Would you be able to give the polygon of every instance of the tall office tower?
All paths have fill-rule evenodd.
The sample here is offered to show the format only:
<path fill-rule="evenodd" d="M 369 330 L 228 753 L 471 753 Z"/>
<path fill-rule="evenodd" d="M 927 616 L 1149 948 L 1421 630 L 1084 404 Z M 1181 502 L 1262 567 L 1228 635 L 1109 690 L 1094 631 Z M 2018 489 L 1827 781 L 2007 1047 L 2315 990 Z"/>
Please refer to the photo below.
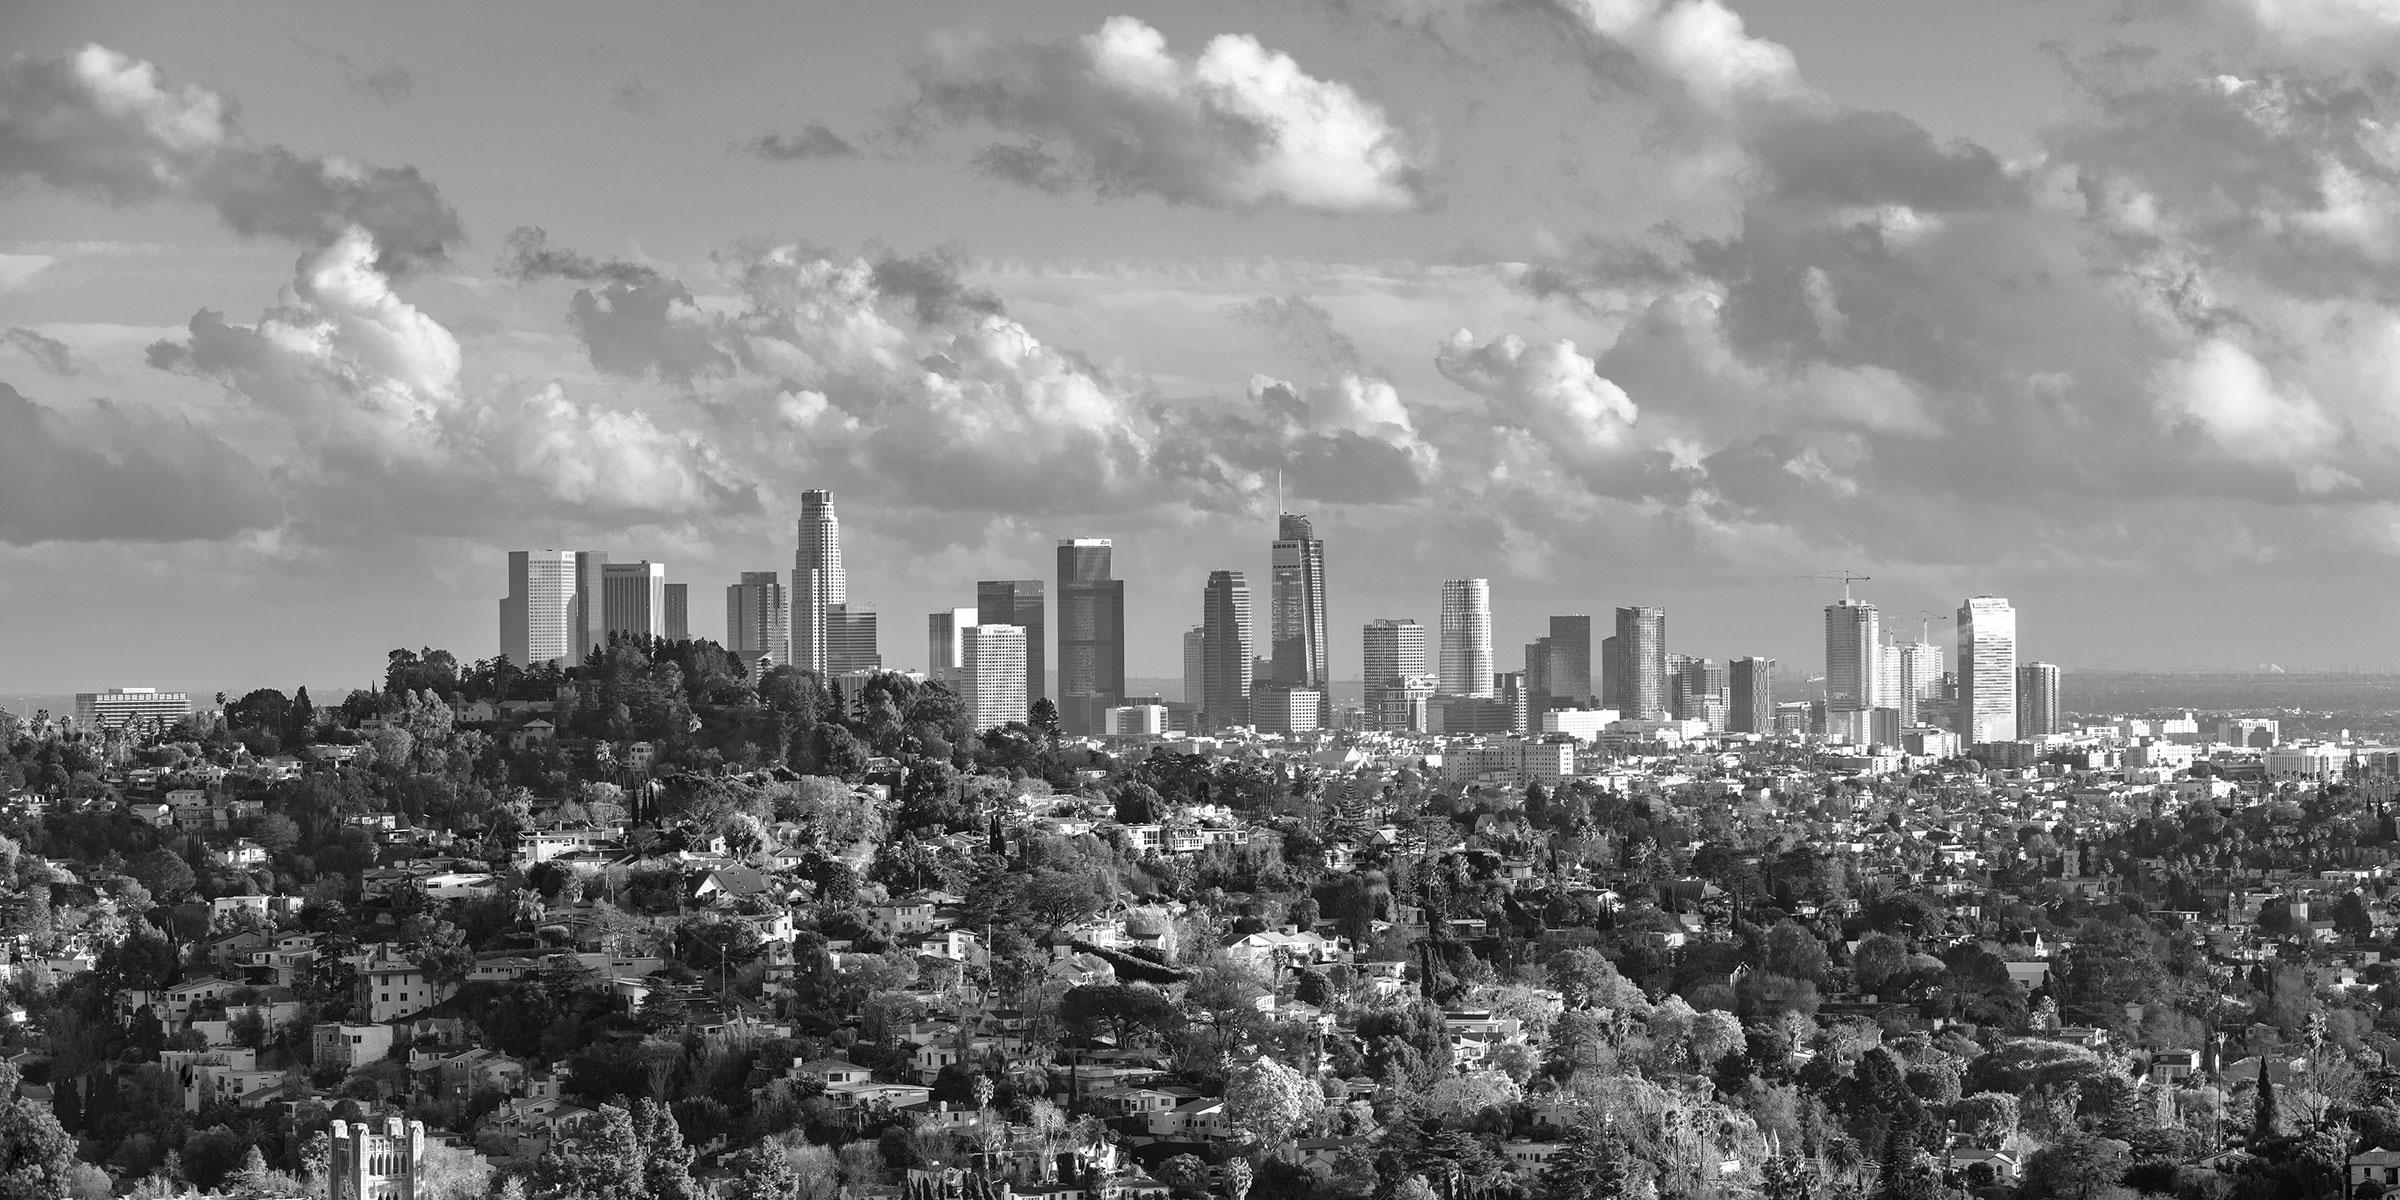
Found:
<path fill-rule="evenodd" d="M 1248 725 L 1253 668 L 1250 594 L 1245 575 L 1241 571 L 1219 570 L 1209 574 L 1204 591 L 1204 661 L 1202 709 L 1204 727 L 1215 730 Z"/>
<path fill-rule="evenodd" d="M 671 640 L 685 640 L 689 638 L 689 584 L 672 582 L 665 585 L 664 594 L 665 605 L 664 636 Z"/>
<path fill-rule="evenodd" d="M 1724 665 L 1713 660 L 1682 655 L 1669 655 L 1674 715 L 1677 720 L 1708 720 L 1714 728 L 1722 728 L 1727 720 L 1730 687 L 1728 671 Z"/>
<path fill-rule="evenodd" d="M 608 563 L 604 569 L 604 625 L 606 635 L 659 636 L 664 632 L 666 601 L 665 564 L 645 560 L 628 563 Z"/>
<path fill-rule="evenodd" d="M 978 624 L 1008 624 L 1024 628 L 1026 636 L 1026 704 L 1048 696 L 1045 645 L 1046 632 L 1044 583 L 1040 580 L 985 580 L 977 584 Z"/>
<path fill-rule="evenodd" d="M 838 516 L 831 490 L 806 490 L 802 494 L 794 569 L 789 590 L 791 662 L 824 678 L 831 675 L 829 613 L 847 602 L 846 573 L 843 564 Z"/>
<path fill-rule="evenodd" d="M 1025 662 L 1030 642 L 1026 629 L 1001 623 L 980 623 L 963 630 L 963 663 L 960 698 L 972 728 L 978 732 L 1027 719 L 1030 703 L 1024 690 Z"/>
<path fill-rule="evenodd" d="M 2013 608 L 2005 598 L 1979 595 L 1964 602 L 1957 613 L 1958 736 L 1965 745 L 2017 741 L 2016 658 L 2016 620 Z"/>
<path fill-rule="evenodd" d="M 1658 720 L 1666 715 L 1668 692 L 1666 672 L 1665 619 L 1662 608 L 1637 606 L 1616 609 L 1616 624 L 1620 658 L 1619 707 L 1627 719 Z"/>
<path fill-rule="evenodd" d="M 1942 687 L 1943 667 L 1940 647 L 1932 643 L 1921 641 L 1898 643 L 1888 648 L 1896 665 L 1897 693 L 1888 699 L 1889 706 L 1899 710 L 1904 727 L 1912 727 L 1922 723 L 1924 701 L 1938 699 Z"/>
<path fill-rule="evenodd" d="M 2027 738 L 2062 733 L 2059 714 L 2060 670 L 2054 663 L 2032 662 L 2019 667 L 2017 673 L 2018 737 Z"/>
<path fill-rule="evenodd" d="M 1124 581 L 1112 578 L 1113 542 L 1104 538 L 1062 540 L 1057 544 L 1059 705 L 1062 728 L 1067 734 L 1101 735 L 1107 711 L 1122 703 L 1125 692 L 1125 626 Z"/>
<path fill-rule="evenodd" d="M 1622 643 L 1618 637 L 1610 636 L 1602 640 L 1600 654 L 1599 702 L 1602 708 L 1624 711 L 1624 668 Z"/>
<path fill-rule="evenodd" d="M 1883 630 L 1879 636 L 1876 658 L 1876 681 L 1875 694 L 1877 707 L 1899 707 L 1898 697 L 1901 690 L 1902 657 L 1899 651 L 1896 638 L 1890 630 Z"/>
<path fill-rule="evenodd" d="M 1493 696 L 1493 665 L 1489 584 L 1485 578 L 1446 580 L 1441 586 L 1438 677 L 1442 694 L 1484 697 Z"/>
<path fill-rule="evenodd" d="M 928 616 L 928 661 L 927 673 L 930 680 L 949 683 L 958 681 L 965 665 L 965 631 L 978 625 L 979 611 L 974 608 L 954 608 L 933 613 Z"/>
<path fill-rule="evenodd" d="M 519 668 L 529 668 L 537 662 L 572 662 L 575 623 L 580 611 L 577 601 L 576 553 L 569 551 L 550 549 L 508 552 L 508 595 L 499 601 L 501 653 Z"/>
<path fill-rule="evenodd" d="M 606 646 L 605 602 L 608 554 L 600 551 L 577 551 L 574 556 L 576 597 L 570 639 L 574 662 L 580 663 L 593 649 Z"/>
<path fill-rule="evenodd" d="M 1729 732 L 1773 734 L 1776 705 L 1774 694 L 1775 659 L 1751 656 L 1733 660 L 1730 673 L 1730 709 L 1728 719 Z"/>
<path fill-rule="evenodd" d="M 862 603 L 846 602 L 829 607 L 825 615 L 825 659 L 830 678 L 852 672 L 881 670 L 882 663 L 879 646 L 879 616 L 876 607 Z"/>
<path fill-rule="evenodd" d="M 1183 636 L 1183 701 L 1196 715 L 1203 711 L 1205 691 L 1206 665 L 1206 627 L 1202 625 L 1189 628 Z"/>
<path fill-rule="evenodd" d="M 1909 689 L 1918 701 L 1940 699 L 1946 674 L 1941 646 L 1926 640 L 1901 644 L 1898 648 L 1902 662 L 1903 685 Z"/>
<path fill-rule="evenodd" d="M 1409 679 L 1428 674 L 1426 629 L 1414 619 L 1377 618 L 1363 626 L 1362 667 L 1365 689 L 1363 708 L 1367 728 L 1387 730 L 1407 729 Z"/>
<path fill-rule="evenodd" d="M 1524 733 L 1533 721 L 1524 671 L 1496 673 L 1493 680 L 1493 692 L 1501 707 L 1507 713 L 1507 730 L 1513 733 Z"/>
<path fill-rule="evenodd" d="M 1526 666 L 1530 705 L 1536 709 L 1585 707 L 1594 695 L 1592 675 L 1593 667 L 1592 618 L 1588 615 L 1551 615 L 1547 635 L 1533 642 L 1539 654 L 1530 654 Z M 1540 658 L 1538 669 L 1534 659 Z"/>
<path fill-rule="evenodd" d="M 1880 639 L 1879 615 L 1875 605 L 1846 598 L 1825 608 L 1826 699 L 1828 712 L 1868 711 L 1878 706 L 1879 694 L 1877 661 Z"/>
<path fill-rule="evenodd" d="M 1279 516 L 1278 535 L 1272 547 L 1269 646 L 1275 682 L 1289 687 L 1314 689 L 1320 697 L 1319 728 L 1331 726 L 1328 625 L 1324 543 L 1313 536 L 1313 527 L 1306 516 L 1285 513 Z"/>
<path fill-rule="evenodd" d="M 741 572 L 740 582 L 725 589 L 727 649 L 750 665 L 765 656 L 778 666 L 791 663 L 790 633 L 792 628 L 788 594 L 775 571 Z"/>

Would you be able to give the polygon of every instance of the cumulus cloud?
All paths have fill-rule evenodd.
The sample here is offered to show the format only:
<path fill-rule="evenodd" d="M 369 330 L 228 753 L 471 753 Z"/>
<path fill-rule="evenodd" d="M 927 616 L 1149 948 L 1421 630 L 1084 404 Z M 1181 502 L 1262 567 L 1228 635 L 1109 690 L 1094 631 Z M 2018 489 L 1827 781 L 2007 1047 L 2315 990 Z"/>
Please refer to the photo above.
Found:
<path fill-rule="evenodd" d="M 248 327 L 206 310 L 192 318 L 186 339 L 157 342 L 148 349 L 152 366 L 216 381 L 292 429 L 301 454 L 281 471 L 284 481 L 312 498 L 311 509 L 350 523 L 407 522 L 413 532 L 469 529 L 497 517 L 518 522 L 532 516 L 600 523 L 661 519 L 755 508 L 755 491 L 695 435 L 662 427 L 647 414 L 576 402 L 559 387 L 505 380 L 486 393 L 470 392 L 461 382 L 461 347 L 449 330 L 395 293 L 368 232 L 354 229 L 330 245 L 304 254 L 283 300 Z"/>
<path fill-rule="evenodd" d="M 378 249 L 380 269 L 394 274 L 445 260 L 464 235 L 455 211 L 413 168 L 378 167 L 339 159 L 300 155 L 281 146 L 253 144 L 241 131 L 232 102 L 199 86 L 168 87 L 155 66 L 94 44 L 62 57 L 17 57 L 0 70 L 0 185 L 34 182 L 125 206 L 173 200 L 203 203 L 236 233 L 323 245 L 354 226 L 368 231 Z"/>
<path fill-rule="evenodd" d="M 822 123 L 809 121 L 793 133 L 769 132 L 758 135 L 737 147 L 744 153 L 769 162 L 794 162 L 858 157 L 861 153 L 855 145 Z"/>
<path fill-rule="evenodd" d="M 239 452 L 188 420 L 102 402 L 76 417 L 36 403 L 0 382 L 0 541 L 19 546 L 48 541 L 176 541 L 220 539 L 275 524 L 282 517 L 277 500 L 263 473 Z"/>
<path fill-rule="evenodd" d="M 1189 60 L 1172 54 L 1160 32 L 1134 18 L 1118 15 L 1088 36 L 1052 43 L 944 41 L 914 70 L 919 114 L 952 126 L 983 125 L 1022 141 L 988 147 L 978 164 L 1000 178 L 1052 191 L 1078 185 L 1106 196 L 1152 195 L 1175 203 L 1237 209 L 1276 206 L 1323 213 L 1402 212 L 1430 205 L 1426 152 L 1390 123 L 1383 109 L 1342 83 L 1311 78 L 1294 60 L 1243 34 L 1222 34 Z"/>
<path fill-rule="evenodd" d="M 77 374 L 78 367 L 70 347 L 63 341 L 29 328 L 17 326 L 0 333 L 0 343 L 29 359 L 50 374 L 65 376 Z"/>

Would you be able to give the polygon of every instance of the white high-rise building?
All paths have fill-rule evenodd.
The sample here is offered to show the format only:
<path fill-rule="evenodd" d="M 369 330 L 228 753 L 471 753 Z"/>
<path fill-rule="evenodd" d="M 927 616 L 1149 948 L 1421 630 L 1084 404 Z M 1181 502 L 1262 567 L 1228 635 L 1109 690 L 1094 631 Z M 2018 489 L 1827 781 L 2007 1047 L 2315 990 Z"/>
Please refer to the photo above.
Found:
<path fill-rule="evenodd" d="M 1896 688 L 1886 704 L 1900 711 L 1903 726 L 1912 727 L 1922 723 L 1922 702 L 1940 697 L 1943 671 L 1942 650 L 1937 644 L 1921 641 L 1892 644 L 1885 649 L 1894 668 L 1887 673 Z"/>
<path fill-rule="evenodd" d="M 832 493 L 828 490 L 807 490 L 802 493 L 801 514 L 797 523 L 797 545 L 794 571 L 790 590 L 791 622 L 790 644 L 793 664 L 825 677 L 832 654 L 831 635 L 840 618 L 834 615 L 847 604 L 846 574 L 841 551 L 839 524 Z"/>
<path fill-rule="evenodd" d="M 966 660 L 965 631 L 977 627 L 979 610 L 973 606 L 935 612 L 928 615 L 928 675 L 931 680 L 942 682 L 954 682 L 960 679 Z"/>
<path fill-rule="evenodd" d="M 960 697 L 971 727 L 978 732 L 1028 718 L 1028 704 L 1025 685 L 1026 629 L 1014 625 L 978 624 L 964 629 Z"/>
<path fill-rule="evenodd" d="M 791 663 L 789 596 L 776 571 L 742 572 L 739 583 L 726 588 L 726 648 L 750 664 L 763 656 L 778 665 Z"/>
<path fill-rule="evenodd" d="M 1441 586 L 1438 677 L 1440 690 L 1444 695 L 1486 697 L 1495 695 L 1489 582 L 1485 578 L 1446 580 Z"/>
<path fill-rule="evenodd" d="M 2017 741 L 2016 613 L 2004 597 L 1981 596 L 1968 599 L 1957 611 L 1958 735 L 1965 745 Z"/>
<path fill-rule="evenodd" d="M 1846 598 L 1825 608 L 1826 702 L 1827 712 L 1867 711 L 1879 706 L 1880 688 L 1878 652 L 1881 648 L 1878 610 L 1875 605 Z"/>
<path fill-rule="evenodd" d="M 664 564 L 645 560 L 628 563 L 607 563 L 604 568 L 603 618 L 604 634 L 659 637 L 665 634 L 666 612 L 666 568 Z"/>
<path fill-rule="evenodd" d="M 129 725 L 169 727 L 191 713 L 187 692 L 165 692 L 145 687 L 117 687 L 94 693 L 79 693 L 76 697 L 76 724 L 86 731 L 120 729 Z"/>
<path fill-rule="evenodd" d="M 538 662 L 572 663 L 575 654 L 578 586 L 576 551 L 548 549 L 508 552 L 508 595 L 499 601 L 501 654 L 519 668 L 529 668 Z"/>

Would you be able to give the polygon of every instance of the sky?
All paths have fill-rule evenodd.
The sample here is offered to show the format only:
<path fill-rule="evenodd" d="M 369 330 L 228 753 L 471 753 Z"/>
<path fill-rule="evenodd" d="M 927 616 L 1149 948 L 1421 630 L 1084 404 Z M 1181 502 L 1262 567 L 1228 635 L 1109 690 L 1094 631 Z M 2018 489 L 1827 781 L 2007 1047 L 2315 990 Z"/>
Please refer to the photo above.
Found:
<path fill-rule="evenodd" d="M 789 569 L 800 491 L 836 492 L 853 596 L 880 606 L 887 665 L 922 666 L 924 613 L 972 602 L 975 579 L 1048 576 L 1057 538 L 1111 536 L 1129 593 L 1131 673 L 1174 676 L 1208 570 L 1245 569 L 1262 590 L 1279 493 L 1326 538 L 1335 677 L 1355 676 L 1359 625 L 1385 615 L 1433 621 L 1442 578 L 1490 577 L 1501 666 L 1555 614 L 1662 605 L 1674 650 L 1821 666 L 1825 572 L 1851 572 L 1892 624 L 1942 640 L 1963 596 L 2010 596 L 2024 655 L 2082 668 L 2400 663 L 2387 603 L 2400 569 L 2400 0 L 1180 0 L 1176 3 L 304 3 L 277 3 L 10 5 L 1 15 L 0 394 L 0 692 L 366 684 L 395 645 L 493 655 L 507 549 L 572 546 L 661 561 L 692 590 L 693 633 L 722 635 L 721 589 L 744 570 Z"/>

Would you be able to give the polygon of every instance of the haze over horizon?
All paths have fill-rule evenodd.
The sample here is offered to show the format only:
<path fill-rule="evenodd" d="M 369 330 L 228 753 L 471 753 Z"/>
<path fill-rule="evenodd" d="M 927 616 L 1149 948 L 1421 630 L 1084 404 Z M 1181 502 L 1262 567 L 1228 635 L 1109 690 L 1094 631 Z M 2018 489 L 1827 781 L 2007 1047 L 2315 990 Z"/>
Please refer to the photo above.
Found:
<path fill-rule="evenodd" d="M 2400 314 L 2387 281 L 2400 258 L 2398 11 L 2365 3 L 2228 0 L 2079 5 L 1870 0 L 1589 5 L 1573 0 L 1347 0 L 1014 7 L 931 1 L 907 5 L 740 6 L 692 14 L 642 5 L 41 7 L 0 16 L 0 385 L 0 605 L 18 634 L 0 657 L 0 695 L 147 685 L 210 691 L 375 678 L 395 645 L 493 656 L 507 550 L 551 546 L 662 560 L 692 591 L 694 634 L 720 636 L 721 590 L 743 570 L 790 570 L 800 490 L 839 497 L 853 596 L 880 607 L 885 662 L 921 667 L 924 613 L 973 603 L 977 578 L 1048 578 L 1056 538 L 1112 537 L 1131 622 L 1129 673 L 1172 678 L 1209 569 L 1265 574 L 1279 485 L 1325 540 L 1334 679 L 1356 679 L 1364 620 L 1434 616 L 1442 578 L 1488 576 L 1503 668 L 1550 614 L 1663 606 L 1674 650 L 1821 665 L 1824 570 L 1855 569 L 1892 628 L 1986 592 L 2013 600 L 2025 659 L 2119 667 L 2400 663 L 2384 600 L 2400 578 Z"/>

